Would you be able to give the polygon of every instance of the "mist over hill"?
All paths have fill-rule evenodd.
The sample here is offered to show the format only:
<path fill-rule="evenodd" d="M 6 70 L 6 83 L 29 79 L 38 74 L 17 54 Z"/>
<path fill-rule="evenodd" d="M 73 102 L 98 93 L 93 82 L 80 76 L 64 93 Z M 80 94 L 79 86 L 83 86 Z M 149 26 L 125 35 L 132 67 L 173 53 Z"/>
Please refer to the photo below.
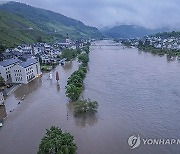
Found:
<path fill-rule="evenodd" d="M 157 29 L 153 29 L 155 30 L 145 28 L 141 26 L 135 25 L 119 25 L 121 26 L 117 26 L 107 29 L 109 28 L 107 28 L 103 30 L 102 29 L 103 34 L 107 37 L 118 38 L 135 38 L 142 37 L 148 35 L 155 34 L 161 32 L 169 31 L 171 30 L 167 28 Z"/>

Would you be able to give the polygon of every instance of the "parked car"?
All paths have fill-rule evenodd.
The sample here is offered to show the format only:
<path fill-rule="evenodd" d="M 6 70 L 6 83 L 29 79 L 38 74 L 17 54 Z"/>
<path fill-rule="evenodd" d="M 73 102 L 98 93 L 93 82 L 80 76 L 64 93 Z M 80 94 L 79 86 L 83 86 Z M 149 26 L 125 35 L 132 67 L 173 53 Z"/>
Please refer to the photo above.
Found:
<path fill-rule="evenodd" d="M 9 88 L 13 86 L 12 84 L 7 84 L 6 87 Z"/>

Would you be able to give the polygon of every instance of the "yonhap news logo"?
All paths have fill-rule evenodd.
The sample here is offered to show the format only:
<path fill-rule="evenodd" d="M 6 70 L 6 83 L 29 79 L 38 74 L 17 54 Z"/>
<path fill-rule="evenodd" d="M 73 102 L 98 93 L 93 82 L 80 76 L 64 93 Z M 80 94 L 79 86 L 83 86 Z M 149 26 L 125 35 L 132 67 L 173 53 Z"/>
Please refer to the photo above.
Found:
<path fill-rule="evenodd" d="M 138 134 L 137 136 L 133 135 L 134 136 L 130 136 L 128 140 L 128 143 L 131 149 L 134 149 L 140 146 L 140 141 L 141 143 L 140 138 L 140 137 Z"/>
<path fill-rule="evenodd" d="M 131 149 L 135 149 L 137 148 L 141 145 L 157 145 L 155 146 L 162 145 L 180 145 L 180 139 L 171 138 L 167 139 L 159 139 L 161 138 L 154 139 L 150 138 L 146 139 L 145 138 L 141 138 L 140 135 L 134 135 L 130 136 L 128 140 L 128 144 L 130 148 Z"/>

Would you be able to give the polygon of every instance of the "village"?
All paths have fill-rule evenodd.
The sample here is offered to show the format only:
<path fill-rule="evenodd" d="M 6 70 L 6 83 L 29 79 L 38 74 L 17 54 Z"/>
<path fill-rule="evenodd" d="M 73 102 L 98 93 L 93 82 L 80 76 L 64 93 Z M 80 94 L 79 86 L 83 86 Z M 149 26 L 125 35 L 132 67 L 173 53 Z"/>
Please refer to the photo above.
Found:
<path fill-rule="evenodd" d="M 87 43 L 88 41 L 81 40 L 77 40 L 73 41 L 67 37 L 67 38 L 51 44 L 45 43 L 36 43 L 31 45 L 27 44 L 24 44 L 12 49 L 6 49 L 0 56 L 0 85 L 1 89 L 0 96 L 0 105 L 4 104 L 4 96 L 8 95 L 13 89 L 19 85 L 23 84 L 27 84 L 33 80 L 39 77 L 41 77 L 42 73 L 42 71 L 50 71 L 55 66 L 59 64 L 63 65 L 66 61 L 65 57 L 64 59 L 61 58 L 62 51 L 65 49 L 71 49 L 73 50 L 82 48 L 84 43 Z"/>
<path fill-rule="evenodd" d="M 133 46 L 138 46 L 141 42 L 144 45 L 148 46 L 152 46 L 152 47 L 160 49 L 163 49 L 168 50 L 166 49 L 173 50 L 171 49 L 176 50 L 180 50 L 180 38 L 178 37 L 171 37 L 165 38 L 158 36 L 160 37 L 154 36 L 145 36 L 144 38 L 140 39 L 130 39 L 127 41 L 131 42 L 132 47 Z"/>

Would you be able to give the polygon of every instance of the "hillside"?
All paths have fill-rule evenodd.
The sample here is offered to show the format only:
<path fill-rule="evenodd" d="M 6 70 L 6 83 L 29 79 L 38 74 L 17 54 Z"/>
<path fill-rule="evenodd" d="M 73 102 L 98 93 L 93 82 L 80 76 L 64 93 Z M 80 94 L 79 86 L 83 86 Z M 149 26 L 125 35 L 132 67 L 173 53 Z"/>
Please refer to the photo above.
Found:
<path fill-rule="evenodd" d="M 47 42 L 55 40 L 54 39 L 53 37 L 49 35 L 44 33 L 41 29 L 36 26 L 36 25 L 22 17 L 2 11 L 0 11 L 0 44 L 6 47 L 12 47 L 16 46 L 20 44 L 27 43 L 32 43 L 37 42 L 38 38 L 41 37 L 43 41 L 47 41 Z"/>
<path fill-rule="evenodd" d="M 153 36 L 164 38 L 164 39 L 172 37 L 180 38 L 180 31 L 171 31 L 173 32 L 168 32 L 158 33 L 155 35 Z"/>
<path fill-rule="evenodd" d="M 133 38 L 142 37 L 146 35 L 155 34 L 159 32 L 167 31 L 165 30 L 167 29 L 157 29 L 153 30 L 145 28 L 140 26 L 132 25 L 119 25 L 121 26 L 112 27 L 114 28 L 107 29 L 103 31 L 104 35 L 108 37 L 119 38 Z"/>
<path fill-rule="evenodd" d="M 100 31 L 96 28 L 88 26 L 79 21 L 65 16 L 61 14 L 46 10 L 33 7 L 32 6 L 17 2 L 10 2 L 0 5 L 0 10 L 19 15 L 23 17 L 32 22 L 45 32 L 58 37 L 63 35 L 65 37 L 67 36 L 67 32 L 71 38 L 93 38 L 102 37 L 102 35 Z"/>

